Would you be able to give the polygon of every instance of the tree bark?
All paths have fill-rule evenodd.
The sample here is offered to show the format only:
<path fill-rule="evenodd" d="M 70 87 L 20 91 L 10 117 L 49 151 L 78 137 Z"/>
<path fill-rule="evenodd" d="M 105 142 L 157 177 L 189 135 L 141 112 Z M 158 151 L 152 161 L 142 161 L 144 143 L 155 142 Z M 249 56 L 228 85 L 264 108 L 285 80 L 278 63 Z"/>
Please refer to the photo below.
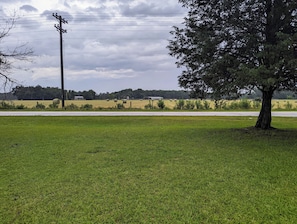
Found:
<path fill-rule="evenodd" d="M 273 93 L 275 91 L 271 90 L 265 91 L 263 89 L 262 94 L 262 103 L 261 110 L 256 123 L 255 127 L 258 128 L 266 130 L 272 128 L 271 126 L 272 116 L 271 117 L 272 102 L 271 104 Z"/>

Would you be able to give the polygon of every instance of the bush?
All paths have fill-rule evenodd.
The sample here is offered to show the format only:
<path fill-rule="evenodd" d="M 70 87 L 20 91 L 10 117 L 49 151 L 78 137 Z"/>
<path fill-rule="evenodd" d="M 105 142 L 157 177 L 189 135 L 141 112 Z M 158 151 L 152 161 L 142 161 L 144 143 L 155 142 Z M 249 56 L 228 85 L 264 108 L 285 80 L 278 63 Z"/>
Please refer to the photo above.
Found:
<path fill-rule="evenodd" d="M 204 109 L 206 110 L 210 110 L 211 109 L 210 104 L 209 102 L 205 100 L 204 103 Z"/>
<path fill-rule="evenodd" d="M 163 109 L 162 110 L 165 108 L 165 104 L 163 100 L 159 100 L 157 106 L 158 104 L 159 109 Z"/>
<path fill-rule="evenodd" d="M 183 109 L 184 109 L 185 102 L 183 101 L 185 100 L 178 100 L 176 104 L 176 109 L 182 110 Z"/>
<path fill-rule="evenodd" d="M 125 109 L 124 104 L 118 103 L 116 106 L 117 109 L 124 109 L 124 107 Z"/>
<path fill-rule="evenodd" d="M 36 106 L 34 107 L 37 109 L 45 109 L 46 108 L 45 105 L 42 104 L 37 102 Z"/>
<path fill-rule="evenodd" d="M 146 105 L 143 107 L 146 109 L 154 109 L 153 105 L 150 103 Z"/>
<path fill-rule="evenodd" d="M 24 109 L 28 108 L 24 105 L 23 104 L 19 105 L 15 105 L 17 106 L 14 108 L 19 109 Z"/>
<path fill-rule="evenodd" d="M 56 98 L 54 100 L 53 98 L 53 103 L 49 105 L 49 108 L 54 108 L 54 109 L 58 108 L 60 103 L 60 99 Z"/>
<path fill-rule="evenodd" d="M 255 100 L 253 102 L 253 108 L 255 109 L 259 109 L 261 105 L 261 101 Z"/>
<path fill-rule="evenodd" d="M 287 103 L 285 104 L 285 108 L 286 110 L 290 110 L 294 107 L 293 106 L 288 100 Z"/>
<path fill-rule="evenodd" d="M 204 107 L 201 100 L 197 100 L 196 102 L 195 100 L 195 105 L 197 110 L 203 110 L 204 108 Z"/>
<path fill-rule="evenodd" d="M 225 101 L 223 100 L 215 100 L 215 109 L 217 110 L 224 109 L 228 109 Z"/>
<path fill-rule="evenodd" d="M 82 105 L 80 108 L 80 109 L 85 110 L 92 110 L 93 109 L 93 105 L 91 104 L 84 104 L 86 105 Z"/>
<path fill-rule="evenodd" d="M 238 102 L 239 109 L 250 109 L 251 107 L 250 101 L 246 99 L 241 99 L 243 100 L 240 100 L 239 104 Z"/>
<path fill-rule="evenodd" d="M 193 110 L 195 107 L 195 106 L 194 102 L 190 101 L 186 101 L 185 108 L 185 109 L 189 110 Z"/>
<path fill-rule="evenodd" d="M 66 106 L 65 109 L 68 110 L 77 110 L 80 108 L 78 106 L 72 103 L 72 104 Z"/>
<path fill-rule="evenodd" d="M 0 105 L 0 109 L 13 109 L 16 107 L 12 104 L 10 104 L 4 101 L 2 101 Z"/>

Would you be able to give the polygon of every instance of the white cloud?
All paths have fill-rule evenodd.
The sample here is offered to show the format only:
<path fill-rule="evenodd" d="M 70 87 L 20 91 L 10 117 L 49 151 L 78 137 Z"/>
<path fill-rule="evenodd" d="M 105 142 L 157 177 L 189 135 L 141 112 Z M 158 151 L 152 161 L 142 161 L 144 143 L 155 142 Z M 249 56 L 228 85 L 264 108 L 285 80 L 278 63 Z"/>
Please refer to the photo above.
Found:
<path fill-rule="evenodd" d="M 20 17 L 10 36 L 5 43 L 9 47 L 22 42 L 27 43 L 35 51 L 35 59 L 30 72 L 26 75 L 22 74 L 19 79 L 28 85 L 44 84 L 48 85 L 59 86 L 60 72 L 60 58 L 59 35 L 54 26 L 58 21 L 51 15 L 56 12 L 68 20 L 69 24 L 63 24 L 63 28 L 68 30 L 64 35 L 64 53 L 65 87 L 76 90 L 92 89 L 99 93 L 103 91 L 115 91 L 125 88 L 143 88 L 152 89 L 156 88 L 167 89 L 177 89 L 177 77 L 180 72 L 175 66 L 173 58 L 169 57 L 167 47 L 170 36 L 169 32 L 173 25 L 180 25 L 184 16 L 184 12 L 177 0 L 166 0 L 162 1 L 156 0 L 117 0 L 113 1 L 97 0 L 62 0 L 46 1 L 35 0 L 11 1 L 4 1 L 3 7 L 13 9 L 13 7 L 22 9 Z M 162 80 L 158 85 L 156 80 Z"/>

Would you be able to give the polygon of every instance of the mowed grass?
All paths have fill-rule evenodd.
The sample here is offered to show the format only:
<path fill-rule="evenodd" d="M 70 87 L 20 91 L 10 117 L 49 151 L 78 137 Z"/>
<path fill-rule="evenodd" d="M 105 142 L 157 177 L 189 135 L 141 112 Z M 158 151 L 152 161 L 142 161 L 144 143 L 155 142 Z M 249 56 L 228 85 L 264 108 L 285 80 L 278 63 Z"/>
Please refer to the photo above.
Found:
<path fill-rule="evenodd" d="M 257 118 L 239 117 L 0 117 L 0 132 L 1 136 L 0 157 L 0 223 L 297 223 L 297 118 L 274 118 L 272 125 L 279 129 L 267 131 L 255 130 L 251 128 Z"/>

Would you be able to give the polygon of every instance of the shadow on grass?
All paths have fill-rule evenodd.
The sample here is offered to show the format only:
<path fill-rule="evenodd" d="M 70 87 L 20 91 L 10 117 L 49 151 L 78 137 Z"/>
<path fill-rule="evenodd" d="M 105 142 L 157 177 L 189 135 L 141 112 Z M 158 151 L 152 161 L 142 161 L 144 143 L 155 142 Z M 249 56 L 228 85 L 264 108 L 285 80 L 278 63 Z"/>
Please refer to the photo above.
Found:
<path fill-rule="evenodd" d="M 297 137 L 297 129 L 283 129 L 273 128 L 266 130 L 261 129 L 253 127 L 248 127 L 244 128 L 232 129 L 232 131 L 236 132 L 243 135 L 253 136 L 258 138 L 265 137 L 276 137 L 282 139 L 296 139 Z"/>

